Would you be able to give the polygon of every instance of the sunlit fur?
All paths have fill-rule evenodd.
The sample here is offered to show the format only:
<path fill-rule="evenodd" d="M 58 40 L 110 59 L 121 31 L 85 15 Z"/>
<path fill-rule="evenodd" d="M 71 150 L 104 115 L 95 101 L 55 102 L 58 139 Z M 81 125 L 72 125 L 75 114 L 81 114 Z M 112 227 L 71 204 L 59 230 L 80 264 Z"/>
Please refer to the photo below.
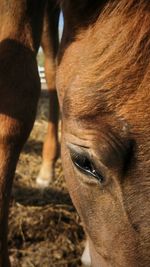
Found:
<path fill-rule="evenodd" d="M 57 83 L 60 102 L 62 109 L 63 128 L 62 149 L 62 159 L 67 183 L 74 203 L 83 221 L 90 243 L 93 266 L 138 267 L 150 266 L 150 232 L 149 228 L 150 218 L 149 208 L 150 180 L 150 118 L 150 15 L 150 2 L 145 0 L 95 1 L 95 6 L 90 9 L 91 1 L 78 1 L 78 5 L 66 0 L 63 5 L 65 20 L 65 28 L 59 56 L 59 66 L 57 76 Z M 76 145 L 89 146 L 90 151 L 95 155 L 95 161 L 103 163 L 102 172 L 107 168 L 108 183 L 101 191 L 97 184 L 90 186 L 85 175 L 78 172 L 71 164 L 67 142 L 76 143 Z M 121 164 L 127 166 L 121 170 Z M 127 159 L 123 151 L 126 151 Z M 75 187 L 79 189 L 74 191 Z M 84 8 L 86 11 L 83 15 Z"/>

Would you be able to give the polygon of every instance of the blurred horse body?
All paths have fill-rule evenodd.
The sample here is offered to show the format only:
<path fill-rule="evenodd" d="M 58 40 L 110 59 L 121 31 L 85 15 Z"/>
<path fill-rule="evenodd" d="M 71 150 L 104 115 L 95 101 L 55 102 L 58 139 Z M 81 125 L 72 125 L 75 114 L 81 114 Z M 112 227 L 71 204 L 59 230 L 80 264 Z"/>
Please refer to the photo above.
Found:
<path fill-rule="evenodd" d="M 50 110 L 48 132 L 43 151 L 43 164 L 41 173 L 37 180 L 37 184 L 48 185 L 53 174 L 53 166 L 57 156 L 57 135 L 58 107 L 55 83 L 55 63 L 58 46 L 58 26 L 59 8 L 54 0 L 19 1 L 13 0 L 10 1 L 0 0 L 0 267 L 9 267 L 10 265 L 8 254 L 7 241 L 8 216 L 9 202 L 14 173 L 20 152 L 32 129 L 36 114 L 38 100 L 40 95 L 40 83 L 37 66 L 36 57 L 37 52 L 41 42 L 45 55 L 45 68 L 49 94 L 49 98 L 51 103 Z"/>
<path fill-rule="evenodd" d="M 49 111 L 48 128 L 43 147 L 42 165 L 40 171 L 36 180 L 37 184 L 41 187 L 45 187 L 49 185 L 53 180 L 55 175 L 54 170 L 56 160 L 59 154 L 58 137 L 58 126 L 59 112 L 59 108 L 56 89 L 56 63 L 59 43 L 58 28 L 60 9 L 57 3 L 53 0 L 54 1 L 47 1 L 44 16 L 44 21 L 42 34 L 41 45 L 43 49 L 44 55 L 44 62 L 46 81 L 48 89 L 49 105 Z"/>

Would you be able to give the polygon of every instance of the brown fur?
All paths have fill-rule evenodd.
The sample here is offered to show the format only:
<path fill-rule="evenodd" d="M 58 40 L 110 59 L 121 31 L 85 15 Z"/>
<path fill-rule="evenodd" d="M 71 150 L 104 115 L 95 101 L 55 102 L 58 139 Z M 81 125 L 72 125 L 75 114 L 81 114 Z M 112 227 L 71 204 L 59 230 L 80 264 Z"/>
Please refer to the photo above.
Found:
<path fill-rule="evenodd" d="M 59 111 L 57 95 L 55 82 L 56 66 L 56 60 L 58 49 L 59 42 L 58 37 L 58 21 L 59 17 L 60 9 L 57 3 L 53 0 L 52 1 L 48 1 L 45 10 L 43 31 L 41 43 L 43 50 L 45 58 L 45 72 L 48 89 L 49 95 L 49 115 L 48 128 L 44 143 L 42 157 L 43 155 L 42 165 L 38 176 L 36 182 L 41 186 L 48 186 L 50 182 L 54 179 L 54 171 L 55 163 L 59 153 L 58 142 L 58 123 Z"/>
<path fill-rule="evenodd" d="M 72 19 L 73 15 L 72 4 L 68 1 L 64 1 L 64 11 L 66 24 L 60 52 L 60 63 L 57 75 L 57 82 L 63 122 L 62 159 L 67 182 L 73 201 L 84 223 L 87 234 L 89 238 L 92 261 L 92 266 L 136 267 L 140 266 L 144 267 L 150 265 L 150 233 L 149 229 L 150 217 L 149 209 L 150 179 L 149 149 L 150 145 L 150 95 L 149 91 L 150 69 L 150 19 L 149 15 L 150 7 L 149 1 L 140 0 L 120 1 L 95 1 L 99 6 L 92 13 L 96 21 L 89 21 L 85 16 L 79 17 L 83 5 L 89 8 L 90 1 L 78 2 L 77 16 Z M 71 162 L 70 151 L 72 144 L 75 144 L 91 156 L 99 171 L 104 175 L 105 184 L 99 184 L 78 171 Z M 70 29 L 76 29 L 73 33 Z M 85 19 L 87 23 L 85 28 Z"/>
<path fill-rule="evenodd" d="M 7 246 L 7 226 L 9 202 L 14 173 L 21 149 L 30 133 L 35 119 L 37 104 L 40 93 L 40 82 L 38 74 L 36 59 L 36 54 L 40 45 L 43 26 L 43 19 L 47 0 L 42 0 L 30 1 L 0 0 L 0 267 L 9 267 L 10 265 Z M 50 40 L 44 42 L 47 43 L 47 48 L 44 49 L 46 54 L 48 50 L 48 56 L 52 56 L 52 58 L 46 61 L 51 61 L 52 68 L 54 69 L 51 75 L 52 79 L 55 79 L 54 74 L 55 70 L 54 61 L 56 54 L 56 49 L 53 47 L 55 42 L 52 39 L 52 48 Z M 57 115 L 50 115 L 54 117 L 52 120 L 53 128 L 57 128 Z M 49 5 L 55 9 L 55 1 L 50 0 Z M 54 98 L 57 103 L 56 96 L 55 85 L 52 89 L 55 96 Z M 48 32 L 50 38 L 54 38 L 54 33 Z M 50 16 L 51 23 L 53 23 L 52 12 Z M 56 130 L 53 134 L 57 137 Z M 55 49 L 54 56 L 51 55 Z M 54 105 L 51 111 L 54 112 Z M 56 126 L 54 121 L 56 117 Z M 53 80 L 50 81 L 54 84 Z"/>
<path fill-rule="evenodd" d="M 63 122 L 62 143 L 62 159 L 67 183 L 74 203 L 83 221 L 88 238 L 93 267 L 114 267 L 144 267 L 150 265 L 150 234 L 149 230 L 150 214 L 149 210 L 150 174 L 149 154 L 150 138 L 149 132 L 150 126 L 150 102 L 149 85 L 150 76 L 149 72 L 150 44 L 149 34 L 150 24 L 149 14 L 150 6 L 149 1 L 145 0 L 114 0 L 97 1 L 87 0 L 81 1 L 63 0 L 62 4 L 65 20 L 65 27 L 59 55 L 59 67 L 57 75 L 57 82 Z M 35 116 L 40 87 L 36 63 L 36 54 L 41 38 L 46 0 L 28 1 L 8 1 L 0 0 L 0 41 L 0 67 L 1 71 L 0 84 L 0 201 L 0 267 L 10 267 L 7 249 L 7 223 L 9 199 L 13 177 L 20 151 L 32 128 Z M 71 161 L 70 151 L 72 146 L 89 155 L 104 178 L 103 184 L 77 170 Z M 49 43 L 54 48 L 45 50 L 53 58 L 50 64 L 52 81 L 55 74 L 55 50 L 51 41 L 53 34 L 46 41 L 46 48 Z M 55 118 L 49 117 L 56 133 L 57 123 L 53 124 Z M 50 87 L 51 98 L 56 99 L 53 94 L 55 85 Z M 50 28 L 48 23 L 48 33 Z"/>

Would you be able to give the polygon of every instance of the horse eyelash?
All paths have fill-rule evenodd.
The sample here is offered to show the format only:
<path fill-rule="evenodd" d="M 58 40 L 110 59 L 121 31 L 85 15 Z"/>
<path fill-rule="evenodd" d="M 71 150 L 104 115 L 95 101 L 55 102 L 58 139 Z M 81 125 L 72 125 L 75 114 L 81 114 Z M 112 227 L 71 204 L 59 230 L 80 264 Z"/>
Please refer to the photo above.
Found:
<path fill-rule="evenodd" d="M 72 160 L 74 165 L 82 172 L 85 172 L 86 174 L 91 176 L 98 180 L 99 182 L 103 182 L 104 178 L 96 169 L 93 163 L 87 156 L 81 155 L 73 151 L 70 152 L 71 158 Z M 75 164 L 74 160 L 80 160 L 81 163 L 85 163 L 86 160 L 89 161 L 89 165 L 90 163 L 89 167 L 91 167 L 91 171 L 89 171 L 81 167 L 80 166 L 79 164 Z M 93 172 L 92 173 L 92 168 L 95 171 Z"/>

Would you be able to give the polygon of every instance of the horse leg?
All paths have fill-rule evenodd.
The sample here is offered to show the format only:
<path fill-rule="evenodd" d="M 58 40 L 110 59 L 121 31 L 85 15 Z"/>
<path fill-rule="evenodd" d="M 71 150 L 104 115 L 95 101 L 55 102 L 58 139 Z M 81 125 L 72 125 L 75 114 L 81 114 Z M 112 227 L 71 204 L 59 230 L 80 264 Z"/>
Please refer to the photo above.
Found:
<path fill-rule="evenodd" d="M 43 14 L 45 1 L 36 1 L 32 4 L 27 1 L 0 1 L 0 66 L 0 267 L 10 267 L 10 263 L 8 255 L 7 238 L 9 203 L 13 178 L 20 152 L 31 131 L 35 119 L 37 104 L 40 93 L 40 82 L 37 68 L 36 57 L 36 51 L 40 43 Z"/>
<path fill-rule="evenodd" d="M 7 225 L 9 201 L 11 190 L 14 173 L 21 149 L 27 138 L 28 137 L 33 125 L 35 117 L 38 98 L 40 91 L 40 83 L 37 70 L 36 59 L 34 53 L 26 47 L 16 41 L 6 39 L 1 42 L 0 47 L 0 71 L 1 75 L 0 80 L 0 267 L 5 267 L 9 266 L 7 243 Z"/>
<path fill-rule="evenodd" d="M 54 176 L 54 168 L 56 160 L 58 156 L 59 151 L 58 140 L 58 125 L 59 111 L 57 95 L 55 82 L 56 64 L 56 58 L 58 47 L 58 30 L 59 8 L 53 6 L 49 1 L 45 13 L 44 22 L 44 26 L 42 38 L 42 47 L 44 52 L 45 58 L 45 72 L 48 89 L 49 101 L 49 115 L 48 128 L 43 147 L 42 158 L 42 165 L 38 176 L 36 180 L 37 184 L 41 186 L 41 187 L 45 187 L 49 185 L 49 183 L 53 180 Z"/>

